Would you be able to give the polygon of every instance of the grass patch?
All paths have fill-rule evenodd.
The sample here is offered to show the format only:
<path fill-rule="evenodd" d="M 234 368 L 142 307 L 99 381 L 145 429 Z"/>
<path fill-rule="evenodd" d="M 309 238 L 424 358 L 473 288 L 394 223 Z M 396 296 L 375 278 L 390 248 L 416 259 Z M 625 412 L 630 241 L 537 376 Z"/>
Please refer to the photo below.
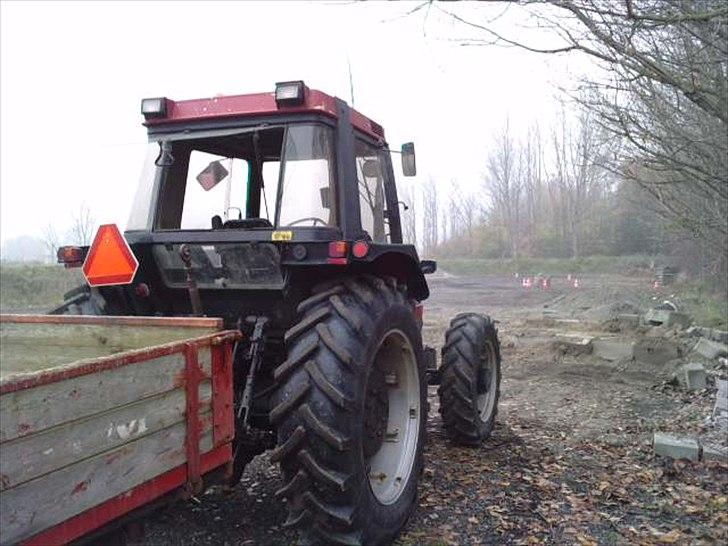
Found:
<path fill-rule="evenodd" d="M 694 317 L 700 317 L 696 320 L 699 325 L 728 331 L 728 295 L 715 290 L 712 286 L 706 283 L 694 282 L 680 282 L 668 287 L 675 295 L 676 302 L 682 310 Z"/>
<path fill-rule="evenodd" d="M 596 273 L 609 274 L 643 274 L 648 272 L 655 258 L 648 256 L 593 256 L 581 258 L 575 260 L 558 258 L 525 258 L 516 260 L 512 259 L 446 259 L 438 260 L 438 267 L 447 272 L 460 275 L 486 275 L 490 274 L 511 275 L 517 272 L 522 275 L 530 275 L 543 274 L 548 275 Z"/>
<path fill-rule="evenodd" d="M 58 265 L 30 264 L 10 264 L 2 263 L 0 267 L 0 309 L 4 312 L 38 312 L 44 310 L 49 310 L 63 302 L 63 294 L 84 282 L 80 268 L 68 269 Z"/>

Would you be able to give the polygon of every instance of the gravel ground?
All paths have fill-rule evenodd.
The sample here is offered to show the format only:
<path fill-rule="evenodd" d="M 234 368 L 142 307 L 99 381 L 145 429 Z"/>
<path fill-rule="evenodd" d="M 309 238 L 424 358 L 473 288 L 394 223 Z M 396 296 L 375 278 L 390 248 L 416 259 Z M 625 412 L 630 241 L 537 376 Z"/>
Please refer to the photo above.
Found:
<path fill-rule="evenodd" d="M 586 278 L 578 295 L 557 281 L 549 292 L 523 290 L 516 279 L 499 277 L 464 278 L 439 275 L 431 279 L 432 296 L 426 308 L 424 334 L 426 343 L 439 347 L 450 317 L 465 310 L 486 311 L 499 320 L 503 346 L 503 383 L 498 421 L 492 437 L 477 450 L 450 445 L 441 428 L 435 389 L 431 387 L 426 466 L 420 488 L 420 503 L 398 542 L 403 545 L 484 544 L 724 544 L 728 536 L 728 474 L 721 464 L 674 462 L 654 458 L 649 444 L 654 430 L 695 432 L 701 428 L 712 403 L 708 392 L 690 396 L 663 386 L 669 370 L 649 369 L 635 365 L 613 365 L 591 358 L 563 355 L 551 349 L 554 330 L 533 320 L 547 306 L 556 305 L 563 316 L 579 317 L 616 301 L 640 301 L 642 280 L 600 277 Z M 179 502 L 146 518 L 146 545 L 288 545 L 296 542 L 295 534 L 282 528 L 286 510 L 271 497 L 282 482 L 277 468 L 263 455 L 250 464 L 240 485 L 230 492 L 214 487 L 196 500 Z"/>

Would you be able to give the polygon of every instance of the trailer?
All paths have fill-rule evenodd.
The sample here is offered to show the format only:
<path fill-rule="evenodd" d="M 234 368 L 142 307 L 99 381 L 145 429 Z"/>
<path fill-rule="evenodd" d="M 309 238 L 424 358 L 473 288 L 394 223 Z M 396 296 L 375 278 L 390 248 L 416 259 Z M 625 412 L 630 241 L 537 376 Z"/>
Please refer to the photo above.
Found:
<path fill-rule="evenodd" d="M 36 315 L 0 315 L 0 544 L 52 545 L 64 544 L 113 529 L 145 507 L 174 497 L 195 495 L 212 479 L 224 479 L 231 471 L 234 428 L 232 362 L 233 348 L 241 333 L 233 330 L 222 331 L 222 320 L 211 318 L 138 317 Z"/>

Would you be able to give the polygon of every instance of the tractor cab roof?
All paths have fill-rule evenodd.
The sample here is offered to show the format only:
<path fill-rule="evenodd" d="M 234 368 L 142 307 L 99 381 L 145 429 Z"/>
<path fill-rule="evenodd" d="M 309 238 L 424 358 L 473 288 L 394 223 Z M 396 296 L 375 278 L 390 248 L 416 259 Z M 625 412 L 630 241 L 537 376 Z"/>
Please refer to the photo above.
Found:
<path fill-rule="evenodd" d="M 145 118 L 144 125 L 151 128 L 164 125 L 189 123 L 222 119 L 288 116 L 299 114 L 322 114 L 334 119 L 338 118 L 337 99 L 320 91 L 306 87 L 301 81 L 276 83 L 276 90 L 264 93 L 225 96 L 177 101 L 164 97 L 142 100 L 142 113 Z M 384 131 L 382 126 L 351 108 L 351 124 L 357 129 L 378 140 L 385 140 Z M 297 95 L 285 94 L 288 90 Z"/>

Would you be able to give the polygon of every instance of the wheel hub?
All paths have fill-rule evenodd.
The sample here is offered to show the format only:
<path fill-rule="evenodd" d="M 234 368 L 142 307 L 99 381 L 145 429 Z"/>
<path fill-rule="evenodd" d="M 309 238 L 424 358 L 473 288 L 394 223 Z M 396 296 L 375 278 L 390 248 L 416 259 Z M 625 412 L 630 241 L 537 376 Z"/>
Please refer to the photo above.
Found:
<path fill-rule="evenodd" d="M 394 329 L 386 333 L 376 353 L 367 384 L 363 421 L 364 435 L 362 448 L 371 489 L 378 502 L 385 505 L 395 503 L 407 487 L 417 460 L 418 442 L 421 420 L 420 378 L 416 357 L 411 342 L 402 331 Z"/>
<path fill-rule="evenodd" d="M 376 366 L 372 370 L 369 378 L 365 400 L 364 437 L 364 455 L 367 460 L 379 450 L 385 438 L 389 411 L 389 398 L 386 385 L 384 372 Z"/>
<path fill-rule="evenodd" d="M 487 342 L 482 355 L 480 368 L 478 372 L 478 382 L 477 387 L 478 391 L 477 402 L 478 411 L 482 421 L 489 419 L 495 404 L 495 392 L 497 388 L 496 356 L 495 349 L 490 342 Z"/>

